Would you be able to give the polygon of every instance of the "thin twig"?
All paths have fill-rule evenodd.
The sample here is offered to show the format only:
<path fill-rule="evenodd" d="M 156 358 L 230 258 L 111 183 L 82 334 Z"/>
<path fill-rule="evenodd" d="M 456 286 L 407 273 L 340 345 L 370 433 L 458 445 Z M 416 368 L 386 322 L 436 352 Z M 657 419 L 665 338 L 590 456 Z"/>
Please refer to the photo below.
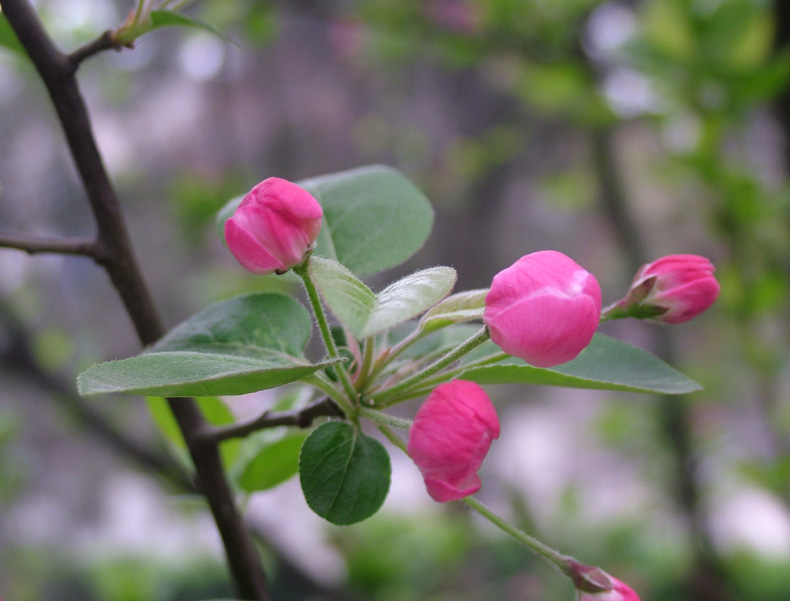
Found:
<path fill-rule="evenodd" d="M 301 428 L 309 428 L 317 417 L 344 417 L 343 413 L 331 399 L 325 398 L 300 409 L 290 411 L 276 412 L 267 411 L 260 415 L 245 421 L 240 421 L 228 426 L 220 427 L 209 426 L 203 430 L 202 437 L 215 443 L 234 438 L 244 437 L 253 432 L 264 429 L 282 426 L 293 426 Z"/>
<path fill-rule="evenodd" d="M 132 48 L 132 45 L 126 44 L 122 44 L 116 41 L 114 37 L 113 31 L 109 30 L 104 32 L 101 36 L 86 44 L 74 51 L 69 55 L 69 59 L 74 65 L 78 65 L 87 59 L 99 53 L 109 50 L 120 51 L 125 48 Z"/>
<path fill-rule="evenodd" d="M 25 251 L 29 254 L 44 253 L 51 253 L 87 256 L 96 258 L 97 252 L 96 239 L 84 237 L 64 238 L 55 238 L 22 234 L 0 234 L 0 247 Z"/>

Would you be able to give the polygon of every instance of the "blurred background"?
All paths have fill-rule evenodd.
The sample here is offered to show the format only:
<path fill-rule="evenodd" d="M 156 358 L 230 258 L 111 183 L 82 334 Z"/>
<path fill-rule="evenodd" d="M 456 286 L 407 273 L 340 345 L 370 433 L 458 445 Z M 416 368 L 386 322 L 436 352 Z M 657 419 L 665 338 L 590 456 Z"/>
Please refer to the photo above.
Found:
<path fill-rule="evenodd" d="M 504 430 L 483 467 L 481 500 L 546 542 L 631 584 L 645 601 L 781 601 L 790 599 L 790 187 L 790 3 L 783 0 L 306 0 L 297 1 L 195 0 L 185 11 L 226 34 L 230 42 L 199 28 L 164 28 L 141 37 L 133 50 L 103 53 L 81 66 L 80 79 L 101 149 L 126 211 L 143 269 L 169 327 L 218 299 L 270 285 L 243 272 L 219 241 L 213 220 L 222 204 L 270 175 L 295 180 L 378 162 L 397 167 L 426 192 L 437 212 L 433 236 L 410 263 L 369 282 L 375 288 L 408 271 L 440 263 L 457 268 L 459 290 L 488 286 L 493 275 L 526 253 L 547 248 L 563 251 L 599 277 L 606 304 L 622 297 L 638 265 L 665 254 L 696 253 L 712 258 L 722 285 L 721 298 L 702 318 L 672 328 L 634 322 L 606 324 L 603 331 L 655 352 L 704 385 L 706 391 L 676 398 L 531 387 L 490 387 Z M 75 394 L 75 374 L 95 362 L 139 352 L 133 329 L 103 272 L 87 259 L 27 254 L 0 248 L 0 595 L 6 601 L 176 601 L 228 596 L 231 592 L 217 535 L 200 501 L 180 493 L 177 463 L 139 397 L 81 399 Z M 415 467 L 394 451 L 393 485 L 382 513 L 352 527 L 333 527 L 309 513 L 295 480 L 251 497 L 245 509 L 258 532 L 277 600 L 571 600 L 573 586 L 523 548 L 456 507 L 431 503 Z M 90 236 L 94 225 L 46 93 L 0 17 L 0 233 Z M 34 3 L 56 43 L 67 52 L 120 24 L 134 4 L 131 0 L 39 0 Z M 236 413 L 275 402 L 269 393 L 228 400 Z"/>

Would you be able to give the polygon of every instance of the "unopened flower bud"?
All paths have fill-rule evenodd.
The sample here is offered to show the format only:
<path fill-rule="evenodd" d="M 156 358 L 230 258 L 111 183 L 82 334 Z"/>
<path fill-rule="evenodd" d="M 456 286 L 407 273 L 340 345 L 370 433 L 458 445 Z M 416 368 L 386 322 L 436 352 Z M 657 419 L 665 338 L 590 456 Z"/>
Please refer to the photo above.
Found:
<path fill-rule="evenodd" d="M 571 560 L 565 568 L 566 573 L 571 577 L 577 590 L 576 601 L 641 601 L 637 593 L 626 584 L 597 567 L 588 566 Z"/>
<path fill-rule="evenodd" d="M 300 264 L 317 239 L 321 226 L 323 214 L 321 206 L 311 194 L 297 185 L 281 178 L 268 178 L 254 187 L 244 198 L 232 217 L 225 222 L 225 240 L 232 254 L 245 268 L 256 274 L 282 273 Z"/>
<path fill-rule="evenodd" d="M 589 344 L 599 324 L 601 305 L 601 291 L 596 278 L 567 256 L 557 251 L 540 251 L 525 256 L 495 276 L 485 301 L 484 322 L 489 329 L 492 341 L 506 352 L 538 367 L 550 367 L 572 360 Z"/>
<path fill-rule="evenodd" d="M 626 296 L 605 310 L 602 318 L 609 319 L 629 317 L 648 319 L 670 324 L 682 323 L 695 317 L 710 307 L 719 295 L 720 286 L 713 274 L 715 268 L 707 258 L 696 255 L 669 255 L 643 266 L 639 269 Z"/>
<path fill-rule="evenodd" d="M 408 453 L 422 473 L 428 492 L 433 499 L 439 502 L 458 500 L 479 491 L 481 483 L 477 472 L 494 439 L 499 438 L 500 428 L 495 408 L 485 391 L 476 383 L 460 380 L 454 380 L 440 385 L 432 391 L 417 413 L 409 432 Z"/>

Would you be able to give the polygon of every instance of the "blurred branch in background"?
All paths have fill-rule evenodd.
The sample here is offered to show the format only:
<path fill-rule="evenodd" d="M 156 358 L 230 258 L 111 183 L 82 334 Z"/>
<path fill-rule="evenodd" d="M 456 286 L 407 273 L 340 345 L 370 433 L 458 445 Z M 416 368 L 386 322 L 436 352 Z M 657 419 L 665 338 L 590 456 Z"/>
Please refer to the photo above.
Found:
<path fill-rule="evenodd" d="M 41 397 L 61 405 L 85 427 L 103 441 L 123 459 L 129 460 L 142 470 L 155 474 L 170 485 L 174 485 L 177 489 L 187 491 L 193 490 L 192 482 L 186 476 L 182 468 L 171 458 L 163 453 L 159 453 L 131 438 L 122 430 L 112 423 L 110 419 L 77 394 L 74 387 L 53 373 L 43 368 L 36 359 L 32 347 L 31 336 L 19 321 L 14 318 L 10 309 L 3 302 L 0 306 L 0 328 L 3 332 L 3 343 L 0 349 L 0 364 L 11 372 L 28 380 L 42 391 Z"/>

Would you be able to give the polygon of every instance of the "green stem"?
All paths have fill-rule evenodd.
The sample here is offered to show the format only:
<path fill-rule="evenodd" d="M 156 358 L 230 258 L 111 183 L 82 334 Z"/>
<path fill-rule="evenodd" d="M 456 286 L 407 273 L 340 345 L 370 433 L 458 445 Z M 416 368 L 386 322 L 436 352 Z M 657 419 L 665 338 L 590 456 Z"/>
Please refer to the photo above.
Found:
<path fill-rule="evenodd" d="M 364 391 L 366 385 L 370 379 L 372 372 L 373 357 L 376 344 L 375 343 L 375 339 L 371 337 L 366 339 L 363 343 L 362 360 L 358 370 L 355 382 L 355 389 L 358 391 Z"/>
<path fill-rule="evenodd" d="M 437 361 L 395 385 L 371 397 L 374 404 L 381 406 L 391 404 L 400 398 L 401 394 L 435 374 L 454 362 L 490 338 L 489 330 L 485 327 L 454 349 L 447 353 Z"/>
<path fill-rule="evenodd" d="M 386 425 L 401 429 L 408 430 L 412 424 L 411 420 L 400 418 L 372 409 L 364 407 L 360 407 L 358 411 L 359 415 L 367 417 L 372 420 L 378 425 Z"/>
<path fill-rule="evenodd" d="M 412 344 L 424 337 L 426 333 L 418 328 L 399 342 L 382 354 L 373 366 L 372 378 L 375 379 L 384 369 L 388 365 Z"/>
<path fill-rule="evenodd" d="M 331 333 L 325 313 L 316 287 L 309 273 L 309 259 L 294 268 L 294 272 L 301 278 L 318 325 L 321 335 L 330 358 L 337 360 L 340 356 Z M 338 363 L 334 368 L 348 397 L 349 403 L 353 406 L 358 398 L 358 394 L 353 385 L 345 365 Z M 349 416 L 353 415 L 353 409 Z"/>
<path fill-rule="evenodd" d="M 352 404 L 347 400 L 342 391 L 338 389 L 334 382 L 322 372 L 314 372 L 300 379 L 302 382 L 306 383 L 323 392 L 338 405 L 347 416 L 353 416 L 356 412 Z"/>
<path fill-rule="evenodd" d="M 383 424 L 377 424 L 378 428 L 392 444 L 400 449 L 408 456 L 407 448 L 407 444 L 387 425 Z"/>
<path fill-rule="evenodd" d="M 458 376 L 471 369 L 499 362 L 512 356 L 504 352 L 500 352 L 485 358 L 465 364 L 458 368 L 427 379 L 423 382 L 421 388 L 433 388 L 438 384 Z"/>
<path fill-rule="evenodd" d="M 499 516 L 495 514 L 476 499 L 470 496 L 462 499 L 462 501 L 471 507 L 503 531 L 525 545 L 548 561 L 567 573 L 569 564 L 573 559 L 556 551 L 539 540 L 527 534 L 509 523 Z"/>

